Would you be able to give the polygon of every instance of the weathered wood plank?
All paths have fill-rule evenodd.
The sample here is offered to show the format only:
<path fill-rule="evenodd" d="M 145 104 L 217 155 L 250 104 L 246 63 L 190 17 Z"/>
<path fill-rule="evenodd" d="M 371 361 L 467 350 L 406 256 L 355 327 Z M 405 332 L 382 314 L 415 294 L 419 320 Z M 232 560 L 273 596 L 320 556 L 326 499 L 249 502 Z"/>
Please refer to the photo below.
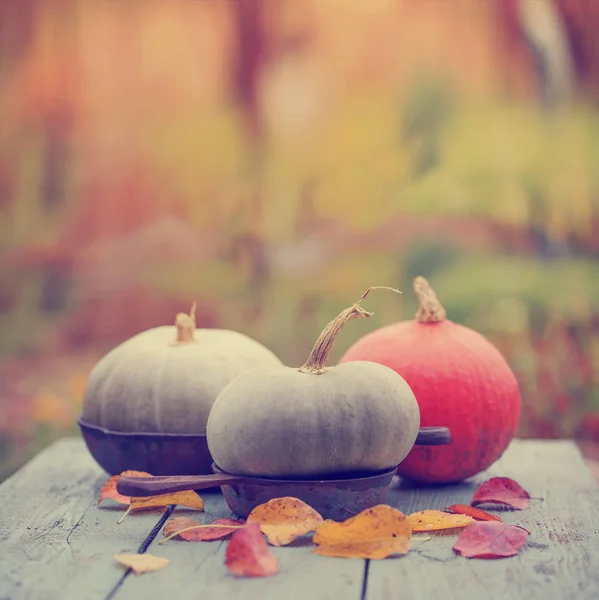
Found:
<path fill-rule="evenodd" d="M 155 512 L 127 517 L 120 526 L 116 522 L 122 514 L 122 509 L 98 508 L 96 504 L 101 486 L 108 477 L 95 463 L 80 440 L 69 439 L 60 441 L 44 451 L 0 486 L 0 600 L 103 599 L 124 572 L 113 559 L 114 554 L 120 552 L 135 552 L 160 516 Z"/>
<path fill-rule="evenodd" d="M 393 492 L 391 502 L 405 513 L 426 509 L 441 509 L 455 503 L 469 504 L 474 491 L 481 482 L 493 476 L 506 476 L 515 479 L 534 497 L 529 510 L 500 512 L 506 522 L 522 525 L 531 532 L 527 545 L 518 557 L 493 560 L 468 560 L 456 555 L 451 548 L 458 534 L 444 535 L 436 534 L 431 541 L 415 543 L 413 550 L 403 557 L 370 562 L 367 583 L 368 600 L 390 599 L 405 600 L 435 597 L 460 600 L 477 599 L 488 596 L 513 600 L 558 600 L 599 598 L 599 488 L 586 467 L 576 446 L 569 441 L 523 441 L 517 440 L 489 471 L 462 485 L 414 489 L 403 483 Z"/>
<path fill-rule="evenodd" d="M 276 577 L 261 579 L 237 578 L 229 574 L 224 562 L 227 542 L 189 542 L 170 540 L 164 544 L 158 544 L 163 537 L 159 535 L 148 551 L 153 554 L 170 559 L 170 564 L 163 570 L 140 577 L 128 577 L 114 598 L 131 599 L 155 597 L 201 598 L 207 600 L 259 598 L 263 600 L 298 600 L 308 598 L 312 600 L 339 599 L 360 600 L 366 563 L 362 560 L 346 560 L 334 561 L 315 554 L 309 539 L 300 539 L 286 548 L 271 548 L 279 563 L 280 572 Z M 211 522 L 218 518 L 235 518 L 220 494 L 202 494 L 206 507 L 206 514 L 194 516 L 199 522 Z"/>
<path fill-rule="evenodd" d="M 455 556 L 451 548 L 457 535 L 438 536 L 427 542 L 418 542 L 406 557 L 369 562 L 367 599 L 420 598 L 437 595 L 462 600 L 484 596 L 552 600 L 574 598 L 599 598 L 599 490 L 575 446 L 568 442 L 515 442 L 505 455 L 489 472 L 463 485 L 438 488 L 412 488 L 404 483 L 391 494 L 391 502 L 406 513 L 425 508 L 443 508 L 455 502 L 468 503 L 477 484 L 495 474 L 513 477 L 535 496 L 530 510 L 502 513 L 506 521 L 523 525 L 532 533 L 526 548 L 519 557 L 493 561 L 469 560 Z M 96 506 L 100 486 L 108 477 L 96 466 L 80 440 L 66 440 L 50 447 L 0 487 L 0 600 L 103 599 L 124 573 L 112 557 L 117 552 L 135 552 L 160 516 L 156 512 L 128 516 L 121 525 L 115 524 L 123 509 L 103 509 Z M 118 589 L 116 597 L 129 599 L 166 596 L 216 598 L 361 598 L 365 561 L 324 558 L 315 554 L 311 546 L 299 544 L 290 547 L 273 549 L 280 562 L 281 574 L 269 579 L 237 579 L 229 575 L 223 562 L 226 542 L 192 543 L 173 541 L 158 546 L 161 534 L 147 551 L 172 559 L 167 569 L 141 577 L 129 576 Z M 207 513 L 188 513 L 206 521 L 232 515 L 219 494 L 204 493 Z"/>

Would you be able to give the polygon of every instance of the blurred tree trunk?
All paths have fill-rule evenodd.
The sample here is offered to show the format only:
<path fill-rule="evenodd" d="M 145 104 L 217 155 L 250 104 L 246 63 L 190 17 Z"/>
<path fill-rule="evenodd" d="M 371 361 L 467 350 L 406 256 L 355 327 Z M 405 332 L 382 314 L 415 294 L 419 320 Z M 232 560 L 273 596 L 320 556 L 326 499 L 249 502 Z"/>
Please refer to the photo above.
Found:
<path fill-rule="evenodd" d="M 259 99 L 260 75 L 266 59 L 266 47 L 267 43 L 263 17 L 265 6 L 265 0 L 234 0 L 232 6 L 237 35 L 238 44 L 236 62 L 234 69 L 234 85 L 244 116 L 245 123 L 249 137 L 257 149 L 262 146 L 264 134 Z"/>
<path fill-rule="evenodd" d="M 0 5 L 0 74 L 11 67 L 23 57 L 32 40 L 35 28 L 35 13 L 37 0 L 1 0 Z"/>

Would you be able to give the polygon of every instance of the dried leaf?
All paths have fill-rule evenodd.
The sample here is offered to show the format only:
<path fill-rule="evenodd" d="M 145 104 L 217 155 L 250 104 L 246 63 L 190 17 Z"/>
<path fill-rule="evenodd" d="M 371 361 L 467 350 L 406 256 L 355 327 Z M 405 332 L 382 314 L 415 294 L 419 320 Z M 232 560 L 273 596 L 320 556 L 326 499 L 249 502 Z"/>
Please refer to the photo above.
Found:
<path fill-rule="evenodd" d="M 143 510 L 166 507 L 171 504 L 174 504 L 202 511 L 204 510 L 204 506 L 203 499 L 194 491 L 190 491 L 192 490 L 146 497 L 131 497 L 131 512 Z"/>
<path fill-rule="evenodd" d="M 245 577 L 268 577 L 280 572 L 276 558 L 272 553 L 263 537 L 258 523 L 250 523 L 234 532 L 226 549 L 225 564 L 230 572 L 235 575 Z"/>
<path fill-rule="evenodd" d="M 378 505 L 365 510 L 341 523 L 329 520 L 324 521 L 316 531 L 312 540 L 318 545 L 315 551 L 324 556 L 356 558 L 382 559 L 394 554 L 405 554 L 410 549 L 412 528 L 410 522 L 402 512 L 387 505 Z"/>
<path fill-rule="evenodd" d="M 119 563 L 126 567 L 131 569 L 136 575 L 156 571 L 165 567 L 169 563 L 169 559 L 154 556 L 150 554 L 117 554 L 114 557 Z"/>
<path fill-rule="evenodd" d="M 498 504 L 519 510 L 529 508 L 530 504 L 530 495 L 518 483 L 511 479 L 506 477 L 494 477 L 483 483 L 474 494 L 471 502 L 472 506 L 476 506 L 487 503 Z"/>
<path fill-rule="evenodd" d="M 461 534 L 453 548 L 457 552 L 467 558 L 502 558 L 517 555 L 524 545 L 529 532 L 521 527 L 493 521 L 476 522 L 467 527 Z"/>
<path fill-rule="evenodd" d="M 130 497 L 122 495 L 117 491 L 116 486 L 118 480 L 123 476 L 138 477 L 151 476 L 149 473 L 130 470 L 129 471 L 125 471 L 118 475 L 115 475 L 108 479 L 103 486 L 100 492 L 100 497 L 97 503 L 99 506 L 105 499 L 111 499 L 126 505 L 130 504 Z"/>
<path fill-rule="evenodd" d="M 169 505 L 173 504 L 190 508 L 202 511 L 204 508 L 203 500 L 195 491 L 183 491 L 175 493 L 144 497 L 131 497 L 129 509 L 117 523 L 121 523 L 126 516 L 131 512 L 137 512 L 145 510 L 149 510 L 159 508 L 163 508 Z"/>
<path fill-rule="evenodd" d="M 163 530 L 165 538 L 160 544 L 174 537 L 177 537 L 186 541 L 211 541 L 224 539 L 232 533 L 245 525 L 245 521 L 228 519 L 218 519 L 212 523 L 208 524 L 203 524 L 186 517 L 180 517 L 169 520 L 166 524 Z"/>
<path fill-rule="evenodd" d="M 461 514 L 450 514 L 442 511 L 434 510 L 425 510 L 419 512 L 410 514 L 407 518 L 411 524 L 413 532 L 426 532 L 438 530 L 452 529 L 461 527 L 465 527 L 474 522 L 473 518 L 469 516 Z"/>
<path fill-rule="evenodd" d="M 248 523 L 258 523 L 262 532 L 266 535 L 271 544 L 277 546 L 283 546 L 290 543 L 300 536 L 316 530 L 323 522 L 322 516 L 310 506 L 301 500 L 291 497 L 283 497 L 273 499 L 254 508 L 246 519 Z"/>
<path fill-rule="evenodd" d="M 474 507 L 462 504 L 455 504 L 443 510 L 445 511 L 460 514 L 468 515 L 476 520 L 481 521 L 493 521 L 504 522 L 501 518 L 495 515 L 489 513 L 481 509 L 475 508 Z"/>

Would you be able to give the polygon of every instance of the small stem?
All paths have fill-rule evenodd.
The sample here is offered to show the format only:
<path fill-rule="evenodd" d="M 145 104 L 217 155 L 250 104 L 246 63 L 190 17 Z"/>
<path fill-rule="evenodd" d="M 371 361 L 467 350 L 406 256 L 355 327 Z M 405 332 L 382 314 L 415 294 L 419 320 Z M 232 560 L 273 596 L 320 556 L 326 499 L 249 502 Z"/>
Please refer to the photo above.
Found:
<path fill-rule="evenodd" d="M 327 371 L 326 363 L 333 349 L 335 342 L 344 326 L 348 321 L 354 318 L 370 318 L 374 313 L 366 311 L 360 306 L 360 302 L 368 295 L 370 291 L 380 289 L 386 289 L 401 294 L 399 290 L 384 286 L 375 286 L 367 289 L 352 306 L 344 310 L 332 321 L 323 330 L 316 342 L 305 364 L 297 370 L 303 373 L 316 374 L 321 374 Z"/>
<path fill-rule="evenodd" d="M 195 342 L 194 335 L 196 327 L 195 310 L 196 312 L 196 302 L 194 302 L 191 307 L 190 314 L 182 313 L 177 313 L 175 321 L 175 325 L 177 329 L 177 337 L 174 344 L 177 345 Z"/>
<path fill-rule="evenodd" d="M 423 323 L 432 323 L 441 322 L 446 319 L 446 312 L 426 278 L 419 276 L 414 279 L 413 287 L 419 301 L 420 306 L 416 314 L 416 319 Z"/>
<path fill-rule="evenodd" d="M 132 507 L 130 504 L 126 511 L 122 516 L 117 522 L 117 524 L 121 524 L 124 519 L 129 513 L 131 511 Z"/>

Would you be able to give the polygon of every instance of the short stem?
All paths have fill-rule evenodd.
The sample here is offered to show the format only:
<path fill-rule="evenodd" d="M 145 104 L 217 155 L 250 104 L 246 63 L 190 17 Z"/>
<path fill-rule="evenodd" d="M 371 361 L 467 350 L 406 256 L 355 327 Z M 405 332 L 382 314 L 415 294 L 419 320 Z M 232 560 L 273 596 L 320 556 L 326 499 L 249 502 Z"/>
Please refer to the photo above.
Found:
<path fill-rule="evenodd" d="M 416 314 L 416 319 L 422 323 L 432 323 L 441 322 L 446 319 L 446 311 L 439 301 L 433 289 L 425 277 L 419 276 L 414 279 L 413 287 L 419 301 L 419 308 Z"/>
<path fill-rule="evenodd" d="M 195 342 L 194 336 L 196 325 L 195 313 L 196 307 L 196 303 L 194 302 L 191 307 L 190 314 L 182 313 L 177 314 L 175 321 L 175 325 L 177 329 L 177 336 L 175 344 L 183 344 Z"/>
<path fill-rule="evenodd" d="M 385 289 L 400 293 L 400 291 L 393 288 L 382 286 L 376 286 L 367 289 L 357 301 L 350 307 L 344 310 L 332 321 L 326 326 L 318 338 L 305 364 L 297 370 L 303 373 L 316 374 L 321 374 L 327 371 L 326 367 L 326 363 L 334 347 L 334 345 L 341 331 L 346 323 L 353 318 L 367 318 L 372 317 L 373 313 L 366 311 L 360 306 L 360 302 L 366 297 L 371 290 L 378 289 Z"/>

